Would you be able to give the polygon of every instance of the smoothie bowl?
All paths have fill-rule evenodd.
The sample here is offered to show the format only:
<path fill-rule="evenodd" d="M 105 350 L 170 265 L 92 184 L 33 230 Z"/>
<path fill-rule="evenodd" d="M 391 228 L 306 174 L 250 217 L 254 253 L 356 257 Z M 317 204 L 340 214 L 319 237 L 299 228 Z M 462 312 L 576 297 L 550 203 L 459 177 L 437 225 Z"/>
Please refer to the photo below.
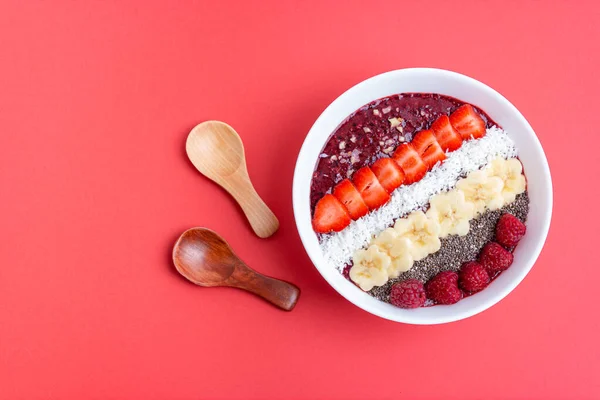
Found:
<path fill-rule="evenodd" d="M 533 129 L 517 109 L 501 95 L 482 83 L 460 74 L 437 69 L 415 68 L 388 72 L 363 81 L 340 96 L 319 117 L 306 137 L 296 164 L 293 187 L 293 204 L 297 227 L 304 246 L 313 263 L 329 284 L 350 302 L 377 316 L 400 322 L 419 324 L 445 323 L 469 317 L 494 305 L 518 285 L 533 266 L 545 242 L 552 213 L 552 184 L 546 157 Z"/>

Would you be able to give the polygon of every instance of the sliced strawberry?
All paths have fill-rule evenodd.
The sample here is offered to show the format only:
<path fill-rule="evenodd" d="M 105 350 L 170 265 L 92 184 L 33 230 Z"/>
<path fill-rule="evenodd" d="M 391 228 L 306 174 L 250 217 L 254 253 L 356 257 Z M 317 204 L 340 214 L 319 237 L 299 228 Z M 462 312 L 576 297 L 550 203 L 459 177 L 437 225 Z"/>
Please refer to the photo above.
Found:
<path fill-rule="evenodd" d="M 348 212 L 344 206 L 337 198 L 330 194 L 327 194 L 316 203 L 312 224 L 315 231 L 321 233 L 325 233 L 333 231 L 340 231 L 350 224 L 351 220 Z"/>
<path fill-rule="evenodd" d="M 413 138 L 411 144 L 415 150 L 419 153 L 419 155 L 423 154 L 428 148 L 436 142 L 435 135 L 434 137 L 433 131 L 429 130 L 424 130 L 417 133 Z"/>
<path fill-rule="evenodd" d="M 448 116 L 442 115 L 432 124 L 431 128 L 437 141 L 441 147 L 445 151 L 453 151 L 461 147 L 463 141 L 461 136 L 454 128 L 451 124 Z"/>
<path fill-rule="evenodd" d="M 333 195 L 346 207 L 352 219 L 355 220 L 367 214 L 368 212 L 368 208 L 363 199 L 358 191 L 349 179 L 345 179 L 336 185 L 333 191 Z"/>
<path fill-rule="evenodd" d="M 440 162 L 446 159 L 446 155 L 438 143 L 436 143 L 427 148 L 421 156 L 423 160 L 427 165 L 429 169 L 433 168 L 437 162 Z"/>
<path fill-rule="evenodd" d="M 480 138 L 484 136 L 486 131 L 486 126 L 483 120 L 470 104 L 465 104 L 452 113 L 449 118 L 451 124 L 462 137 L 464 141 L 473 138 Z"/>
<path fill-rule="evenodd" d="M 354 184 L 364 200 L 367 206 L 372 210 L 378 208 L 387 202 L 390 198 L 390 196 L 377 179 L 372 170 L 368 167 L 363 167 L 356 172 L 353 178 Z"/>
<path fill-rule="evenodd" d="M 381 158 L 374 163 L 371 168 L 378 180 L 387 192 L 391 193 L 403 183 L 405 178 L 405 174 L 395 161 L 390 158 Z"/>
<path fill-rule="evenodd" d="M 405 143 L 398 147 L 393 155 L 393 158 L 403 171 L 405 175 L 405 184 L 411 184 L 418 181 L 423 178 L 427 171 L 427 166 L 418 153 L 411 145 Z"/>
<path fill-rule="evenodd" d="M 443 161 L 446 157 L 445 153 L 435 138 L 433 131 L 429 130 L 423 130 L 415 135 L 411 143 L 414 148 L 419 154 L 429 169 L 432 169 L 435 164 L 439 161 Z"/>

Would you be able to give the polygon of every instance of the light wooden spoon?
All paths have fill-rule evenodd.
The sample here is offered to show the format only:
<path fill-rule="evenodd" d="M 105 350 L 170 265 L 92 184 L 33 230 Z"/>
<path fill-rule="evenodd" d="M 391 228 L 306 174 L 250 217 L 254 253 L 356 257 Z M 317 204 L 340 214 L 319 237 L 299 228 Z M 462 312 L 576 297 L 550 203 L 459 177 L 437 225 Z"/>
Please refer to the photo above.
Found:
<path fill-rule="evenodd" d="M 250 180 L 247 170 L 243 144 L 239 136 L 233 128 L 224 122 L 216 121 L 206 121 L 193 128 L 188 136 L 186 144 L 186 152 L 193 165 L 203 174 L 221 186 L 232 195 L 239 204 L 248 219 L 253 230 L 259 237 L 264 238 L 271 236 L 278 230 L 279 223 L 276 217 L 256 192 Z"/>

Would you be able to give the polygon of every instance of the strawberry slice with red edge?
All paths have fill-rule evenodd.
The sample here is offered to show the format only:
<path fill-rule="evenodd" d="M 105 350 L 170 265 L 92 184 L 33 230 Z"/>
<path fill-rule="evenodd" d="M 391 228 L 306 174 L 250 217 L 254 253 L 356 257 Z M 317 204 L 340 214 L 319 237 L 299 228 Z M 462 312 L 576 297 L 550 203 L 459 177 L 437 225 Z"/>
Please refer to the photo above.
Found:
<path fill-rule="evenodd" d="M 415 135 L 411 143 L 414 148 L 419 154 L 429 169 L 432 169 L 435 164 L 439 161 L 440 162 L 446 159 L 445 152 L 437 141 L 432 130 L 423 130 Z"/>
<path fill-rule="evenodd" d="M 333 191 L 333 195 L 345 206 L 349 213 L 351 218 L 355 220 L 367 214 L 369 210 L 365 202 L 356 188 L 349 179 L 345 179 L 336 185 Z"/>
<path fill-rule="evenodd" d="M 369 167 L 363 167 L 356 172 L 353 178 L 353 182 L 357 190 L 358 190 L 367 206 L 372 210 L 379 208 L 388 201 L 389 201 L 390 197 L 389 193 L 385 190 L 373 172 Z"/>
<path fill-rule="evenodd" d="M 444 151 L 453 151 L 461 147 L 463 139 L 461 135 L 456 131 L 452 125 L 448 116 L 442 114 L 431 126 L 431 130 L 433 130 L 435 138 L 441 147 Z"/>
<path fill-rule="evenodd" d="M 405 174 L 395 161 L 389 158 L 381 158 L 374 163 L 371 168 L 378 180 L 387 192 L 391 193 L 403 183 L 405 179 Z"/>
<path fill-rule="evenodd" d="M 405 143 L 398 147 L 393 155 L 393 159 L 402 169 L 405 175 L 405 184 L 411 184 L 418 181 L 423 178 L 427 171 L 427 165 L 420 156 L 418 152 L 414 149 L 412 145 Z"/>
<path fill-rule="evenodd" d="M 350 215 L 344 206 L 337 198 L 330 194 L 327 194 L 316 203 L 312 224 L 315 231 L 321 233 L 327 233 L 333 231 L 339 232 L 351 223 Z"/>
<path fill-rule="evenodd" d="M 452 113 L 449 118 L 451 124 L 462 137 L 464 141 L 473 138 L 477 139 L 483 137 L 486 132 L 486 127 L 485 123 L 481 117 L 470 104 L 465 104 Z"/>

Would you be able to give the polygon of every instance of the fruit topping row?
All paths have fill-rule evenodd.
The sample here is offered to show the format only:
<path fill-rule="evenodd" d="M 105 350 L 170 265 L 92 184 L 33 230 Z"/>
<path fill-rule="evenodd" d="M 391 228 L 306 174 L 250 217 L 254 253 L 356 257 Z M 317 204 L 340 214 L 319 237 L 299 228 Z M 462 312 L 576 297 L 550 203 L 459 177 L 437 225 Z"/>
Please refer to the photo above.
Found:
<path fill-rule="evenodd" d="M 441 239 L 451 235 L 465 236 L 469 232 L 471 220 L 487 210 L 494 211 L 514 201 L 517 195 L 525 191 L 526 185 L 520 161 L 515 158 L 507 160 L 496 158 L 483 169 L 472 172 L 465 178 L 458 181 L 455 188 L 449 191 L 435 195 L 431 198 L 427 212 L 415 211 L 403 218 L 396 220 L 395 224 L 374 237 L 366 249 L 360 249 L 355 252 L 352 259 L 353 264 L 349 272 L 350 279 L 366 292 L 376 286 L 383 286 L 389 279 L 397 277 L 412 268 L 414 262 L 419 261 L 439 250 L 441 245 Z"/>
<path fill-rule="evenodd" d="M 326 194 L 316 204 L 313 219 L 313 229 L 320 233 L 337 232 L 349 225 L 352 220 L 356 220 L 387 203 L 390 199 L 390 194 L 401 185 L 409 185 L 418 181 L 438 163 L 446 160 L 446 153 L 460 148 L 464 140 L 481 138 L 485 135 L 486 129 L 485 123 L 470 104 L 465 104 L 457 109 L 449 116 L 440 116 L 429 129 L 418 132 L 410 143 L 403 143 L 396 149 L 391 158 L 380 158 L 370 167 L 366 166 L 358 170 L 351 179 L 344 179 L 333 188 L 332 194 Z"/>
<path fill-rule="evenodd" d="M 504 160 L 517 157 L 517 151 L 513 141 L 504 131 L 495 127 L 487 129 L 484 137 L 466 142 L 457 150 L 447 154 L 447 158 L 443 163 L 427 173 L 422 180 L 414 184 L 401 186 L 392 193 L 390 201 L 378 209 L 374 210 L 351 224 L 340 232 L 334 232 L 317 237 L 324 257 L 331 266 L 341 271 L 345 269 L 349 270 L 348 266 L 355 251 L 368 245 L 374 234 L 378 234 L 391 226 L 397 219 L 407 215 L 416 210 L 427 210 L 434 195 L 450 190 L 456 186 L 457 181 L 471 173 L 490 165 L 490 160 L 500 158 Z M 386 296 L 388 296 L 390 285 L 386 284 Z M 419 262 L 417 266 L 420 271 L 423 263 Z M 511 202 L 511 210 L 513 204 L 522 202 Z"/>
<path fill-rule="evenodd" d="M 526 233 L 526 226 L 517 218 L 511 214 L 506 213 L 500 217 L 496 226 L 496 241 L 490 241 L 484 246 L 476 260 L 468 261 L 462 265 L 459 272 L 449 271 L 440 272 L 424 284 L 420 281 L 415 279 L 408 279 L 397 283 L 392 286 L 389 299 L 391 304 L 401 308 L 410 309 L 424 306 L 428 298 L 434 304 L 441 304 L 448 305 L 456 303 L 464 297 L 483 290 L 498 274 L 509 268 L 513 261 L 513 255 L 511 251 Z"/>

